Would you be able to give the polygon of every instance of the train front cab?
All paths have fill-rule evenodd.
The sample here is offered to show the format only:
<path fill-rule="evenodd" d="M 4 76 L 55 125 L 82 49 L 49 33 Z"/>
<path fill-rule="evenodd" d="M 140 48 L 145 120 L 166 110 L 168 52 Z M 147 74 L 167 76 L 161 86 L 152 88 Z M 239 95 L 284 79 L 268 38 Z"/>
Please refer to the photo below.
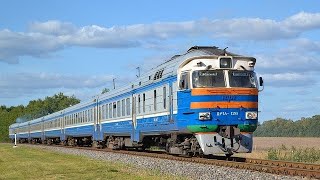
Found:
<path fill-rule="evenodd" d="M 179 88 L 178 95 L 178 117 L 186 122 L 186 126 L 189 132 L 193 133 L 197 139 L 202 150 L 205 155 L 216 154 L 225 154 L 230 155 L 234 153 L 248 153 L 252 151 L 252 134 L 257 127 L 258 119 L 258 82 L 254 70 L 255 58 L 236 57 L 238 58 L 222 56 L 220 57 L 203 57 L 191 59 L 180 66 L 178 73 Z"/>

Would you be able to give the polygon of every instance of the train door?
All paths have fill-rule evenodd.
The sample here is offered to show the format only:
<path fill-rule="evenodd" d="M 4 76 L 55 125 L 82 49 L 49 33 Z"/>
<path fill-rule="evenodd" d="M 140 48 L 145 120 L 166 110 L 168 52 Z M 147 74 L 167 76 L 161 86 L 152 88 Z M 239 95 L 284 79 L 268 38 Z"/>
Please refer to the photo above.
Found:
<path fill-rule="evenodd" d="M 60 127 L 61 131 L 60 136 L 60 140 L 63 141 L 65 140 L 65 136 L 64 138 L 65 134 L 65 129 L 64 131 L 65 127 L 64 129 L 65 125 L 66 117 L 67 116 L 63 115 L 62 116 L 60 119 Z"/>
<path fill-rule="evenodd" d="M 136 97 L 135 93 L 132 97 L 132 118 L 133 132 L 135 130 L 137 125 L 136 112 Z"/>
<path fill-rule="evenodd" d="M 30 132 L 30 121 L 28 124 L 28 138 L 29 142 L 31 140 L 30 137 L 31 139 Z"/>
<path fill-rule="evenodd" d="M 96 99 L 96 102 L 94 107 L 93 108 L 94 115 L 93 116 L 94 129 L 93 136 L 93 140 L 99 139 L 102 138 L 103 134 L 104 133 L 101 133 L 102 128 L 101 121 L 102 110 L 100 105 L 99 107 L 99 101 L 100 100 Z"/>
<path fill-rule="evenodd" d="M 45 136 L 44 131 L 45 127 L 44 118 L 42 118 L 41 123 L 41 140 L 44 141 L 44 134 Z"/>
<path fill-rule="evenodd" d="M 140 141 L 139 136 L 139 131 L 137 129 L 137 97 L 134 93 L 132 96 L 132 107 L 131 105 L 132 111 L 132 124 L 131 141 L 134 142 L 138 142 Z"/>
<path fill-rule="evenodd" d="M 176 92 L 174 88 L 176 84 L 174 82 L 173 84 L 169 84 L 169 109 L 170 117 L 169 121 L 170 123 L 174 123 L 174 116 L 173 118 L 174 111 L 176 111 L 177 106 L 177 102 L 174 101 L 174 99 L 178 99 L 173 96 L 178 95 L 174 92 Z"/>
<path fill-rule="evenodd" d="M 168 96 L 168 106 L 167 110 L 168 108 L 169 118 L 169 122 L 172 123 L 174 122 L 173 117 L 173 93 L 172 84 L 170 84 L 166 87 L 169 87 L 167 91 L 168 93 L 167 98 Z"/>
<path fill-rule="evenodd" d="M 61 134 L 63 134 L 63 128 L 64 116 L 60 117 L 59 121 L 59 125 Z"/>
<path fill-rule="evenodd" d="M 94 127 L 94 131 L 96 134 L 98 123 L 98 105 L 97 102 L 93 108 L 93 119 Z"/>

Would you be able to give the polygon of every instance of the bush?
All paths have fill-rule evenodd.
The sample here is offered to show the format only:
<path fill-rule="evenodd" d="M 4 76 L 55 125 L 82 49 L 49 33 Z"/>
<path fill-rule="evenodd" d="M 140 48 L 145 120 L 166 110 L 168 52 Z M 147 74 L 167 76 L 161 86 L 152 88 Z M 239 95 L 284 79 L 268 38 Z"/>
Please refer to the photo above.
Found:
<path fill-rule="evenodd" d="M 268 150 L 267 157 L 267 159 L 273 160 L 277 160 L 292 161 L 297 162 L 316 163 L 320 163 L 320 150 L 313 148 L 301 148 L 299 149 L 293 146 L 290 149 L 288 148 L 284 145 L 283 145 L 278 149 L 272 148 Z"/>

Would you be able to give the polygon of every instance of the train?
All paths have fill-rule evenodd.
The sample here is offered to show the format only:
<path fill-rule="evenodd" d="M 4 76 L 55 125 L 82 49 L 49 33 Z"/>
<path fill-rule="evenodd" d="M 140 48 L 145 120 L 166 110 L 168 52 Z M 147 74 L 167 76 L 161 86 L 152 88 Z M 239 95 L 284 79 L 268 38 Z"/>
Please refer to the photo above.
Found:
<path fill-rule="evenodd" d="M 12 124 L 9 128 L 9 137 L 13 142 L 15 138 L 21 143 L 27 142 L 32 143 L 59 144 L 71 146 L 91 146 L 99 148 L 105 148 L 120 149 L 131 148 L 143 150 L 154 147 L 162 149 L 171 154 L 193 156 L 222 154 L 228 156 L 238 153 L 252 153 L 253 139 L 253 133 L 256 129 L 258 124 L 258 93 L 264 89 L 262 77 L 257 78 L 254 67 L 256 63 L 256 58 L 236 54 L 214 46 L 193 46 L 184 54 L 176 55 L 141 75 L 134 81 L 122 87 L 113 89 L 106 93 L 95 96 L 88 100 L 54 113 L 26 122 Z"/>

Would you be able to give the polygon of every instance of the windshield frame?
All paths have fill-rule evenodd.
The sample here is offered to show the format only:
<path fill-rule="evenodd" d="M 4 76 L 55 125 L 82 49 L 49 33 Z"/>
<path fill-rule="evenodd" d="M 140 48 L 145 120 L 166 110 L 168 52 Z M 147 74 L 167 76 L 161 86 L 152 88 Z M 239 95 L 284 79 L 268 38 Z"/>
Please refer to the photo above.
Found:
<path fill-rule="evenodd" d="M 258 83 L 256 73 L 253 71 L 245 71 L 233 70 L 229 70 L 227 71 L 228 77 L 228 81 L 229 87 L 234 88 L 258 88 Z M 235 82 L 234 77 L 249 77 L 247 76 L 242 76 L 239 74 L 239 76 L 235 76 L 231 74 L 236 73 L 234 72 L 241 73 L 249 73 L 249 76 L 251 76 L 251 79 L 247 79 L 249 80 L 247 82 L 243 81 L 242 83 L 244 84 L 241 85 L 241 81 L 237 80 L 236 80 Z M 237 86 L 235 83 L 236 82 L 239 84 Z M 247 83 L 245 86 L 244 82 L 245 83 Z"/>
<path fill-rule="evenodd" d="M 192 72 L 191 77 L 191 83 L 193 88 L 226 88 L 227 86 L 226 78 L 226 74 L 225 74 L 224 70 L 220 69 L 216 70 L 196 70 Z M 220 79 L 211 79 L 211 80 L 215 81 L 219 80 L 221 82 L 217 82 L 220 84 L 216 86 L 215 86 L 212 84 L 214 86 L 203 85 L 201 86 L 199 81 L 200 75 L 199 77 L 199 73 L 203 73 L 206 72 L 211 73 L 216 72 L 217 74 L 216 76 Z M 209 79 L 210 80 L 208 77 L 206 80 L 208 84 Z M 209 75 L 209 73 L 207 77 L 211 76 Z M 202 80 L 205 81 L 205 79 Z M 206 76 L 201 76 L 204 77 Z M 214 77 L 213 75 L 212 77 Z M 212 83 L 214 82 L 210 82 Z M 221 77 L 218 77 L 219 76 Z"/>

